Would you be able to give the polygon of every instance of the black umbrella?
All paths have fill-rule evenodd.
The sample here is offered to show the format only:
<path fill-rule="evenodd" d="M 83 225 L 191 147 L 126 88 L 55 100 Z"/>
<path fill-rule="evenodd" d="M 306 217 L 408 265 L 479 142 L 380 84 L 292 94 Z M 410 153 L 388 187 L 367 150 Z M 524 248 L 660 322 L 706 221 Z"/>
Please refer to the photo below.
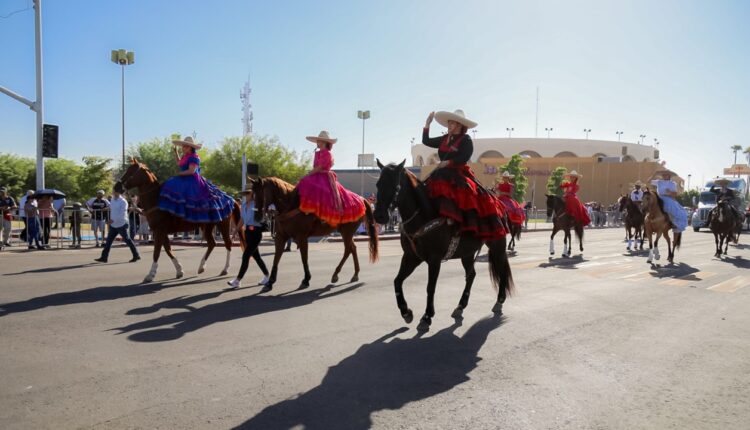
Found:
<path fill-rule="evenodd" d="M 55 199 L 66 197 L 65 193 L 56 189 L 40 189 L 42 190 L 38 190 L 34 193 L 34 197 L 36 198 L 48 196 L 52 196 L 54 200 Z"/>

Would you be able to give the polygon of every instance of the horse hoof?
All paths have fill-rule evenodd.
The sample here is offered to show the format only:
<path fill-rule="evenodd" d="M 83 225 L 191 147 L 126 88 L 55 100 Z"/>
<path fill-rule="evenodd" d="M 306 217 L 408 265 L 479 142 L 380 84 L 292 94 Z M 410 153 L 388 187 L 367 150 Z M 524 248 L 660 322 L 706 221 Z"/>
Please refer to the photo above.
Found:
<path fill-rule="evenodd" d="M 261 293 L 263 293 L 268 292 L 272 290 L 272 286 L 271 284 L 267 284 L 261 289 Z"/>
<path fill-rule="evenodd" d="M 463 313 L 463 308 L 457 306 L 451 315 L 451 317 L 455 319 L 459 319 L 463 317 L 462 315 Z"/>
<path fill-rule="evenodd" d="M 337 283 L 339 279 L 338 275 L 334 275 L 333 277 L 332 275 L 331 282 L 332 284 L 336 284 Z"/>
<path fill-rule="evenodd" d="M 551 253 L 550 251 L 550 255 L 555 255 L 555 253 L 553 250 Z"/>
<path fill-rule="evenodd" d="M 410 324 L 413 320 L 413 313 L 409 308 L 406 312 L 402 312 L 401 316 L 407 324 Z"/>
<path fill-rule="evenodd" d="M 652 262 L 652 260 L 651 259 L 647 259 L 646 263 L 647 262 L 649 264 L 653 263 Z"/>
<path fill-rule="evenodd" d="M 503 303 L 502 303 L 497 302 L 493 307 L 491 311 L 497 315 L 502 315 L 503 311 L 502 313 Z"/>
<path fill-rule="evenodd" d="M 176 275 L 176 279 L 179 279 L 183 277 L 184 275 L 184 273 L 182 272 L 178 272 Z"/>
<path fill-rule="evenodd" d="M 656 261 L 660 260 L 660 255 L 655 255 L 654 257 Z"/>
<path fill-rule="evenodd" d="M 143 283 L 151 283 L 153 280 L 154 279 L 150 277 L 146 277 L 145 279 L 144 277 Z"/>
<path fill-rule="evenodd" d="M 358 276 L 356 275 L 355 275 L 351 278 L 350 282 L 358 282 L 359 280 Z"/>
<path fill-rule="evenodd" d="M 199 274 L 200 274 L 204 273 L 205 269 L 206 268 L 200 267 L 197 272 Z"/>
<path fill-rule="evenodd" d="M 417 327 L 418 332 L 428 332 L 431 324 L 431 319 L 428 317 L 423 317 Z"/>
<path fill-rule="evenodd" d="M 309 285 L 309 281 L 305 281 L 303 280 L 300 285 L 299 288 L 300 290 L 308 288 L 310 284 Z"/>
<path fill-rule="evenodd" d="M 228 272 L 227 270 L 223 270 L 220 274 L 219 276 L 225 276 L 229 273 Z"/>

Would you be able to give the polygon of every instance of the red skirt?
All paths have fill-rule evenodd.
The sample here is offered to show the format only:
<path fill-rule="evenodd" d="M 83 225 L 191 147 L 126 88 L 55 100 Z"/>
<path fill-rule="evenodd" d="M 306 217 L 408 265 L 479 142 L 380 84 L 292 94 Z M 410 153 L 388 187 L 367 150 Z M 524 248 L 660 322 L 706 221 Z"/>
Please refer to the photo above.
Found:
<path fill-rule="evenodd" d="M 505 212 L 508 216 L 509 221 L 513 224 L 523 224 L 525 220 L 525 212 L 518 202 L 506 195 L 502 195 L 498 197 L 498 201 L 502 204 Z"/>
<path fill-rule="evenodd" d="M 452 219 L 459 225 L 462 233 L 467 233 L 484 240 L 497 240 L 507 235 L 507 229 L 503 220 L 504 212 L 503 207 L 493 195 L 478 182 L 470 168 L 466 164 L 457 166 L 440 168 L 434 171 L 427 181 L 430 196 L 436 203 L 440 216 Z"/>
<path fill-rule="evenodd" d="M 588 225 L 591 221 L 586 208 L 575 195 L 570 194 L 566 194 L 564 198 L 566 205 L 566 210 L 573 218 L 584 226 Z"/>

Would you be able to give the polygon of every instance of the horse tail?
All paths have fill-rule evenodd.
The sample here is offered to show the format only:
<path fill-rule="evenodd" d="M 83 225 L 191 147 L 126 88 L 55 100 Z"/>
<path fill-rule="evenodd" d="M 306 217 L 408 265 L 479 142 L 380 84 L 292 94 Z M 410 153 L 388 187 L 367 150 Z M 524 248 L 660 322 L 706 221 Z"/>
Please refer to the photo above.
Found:
<path fill-rule="evenodd" d="M 235 226 L 241 226 L 243 222 L 241 212 L 241 207 L 238 201 L 235 200 L 234 205 L 231 216 L 230 227 L 230 232 L 232 228 L 232 224 Z M 244 251 L 246 244 L 244 235 L 241 230 L 238 235 L 239 237 L 241 250 Z"/>
<path fill-rule="evenodd" d="M 374 263 L 374 262 L 378 261 L 379 256 L 378 251 L 379 240 L 377 228 L 375 224 L 374 216 L 369 202 L 364 201 L 365 209 L 365 224 L 367 232 L 369 239 L 369 243 L 370 261 Z"/>
<path fill-rule="evenodd" d="M 511 269 L 506 251 L 506 239 L 503 235 L 502 239 L 488 243 L 488 256 L 491 282 L 496 292 L 501 288 L 505 290 L 507 296 L 511 296 L 515 289 L 514 282 L 512 276 Z"/>
<path fill-rule="evenodd" d="M 681 247 L 682 232 L 677 232 L 674 234 L 674 238 L 673 245 L 674 249 L 679 249 L 680 245 Z"/>

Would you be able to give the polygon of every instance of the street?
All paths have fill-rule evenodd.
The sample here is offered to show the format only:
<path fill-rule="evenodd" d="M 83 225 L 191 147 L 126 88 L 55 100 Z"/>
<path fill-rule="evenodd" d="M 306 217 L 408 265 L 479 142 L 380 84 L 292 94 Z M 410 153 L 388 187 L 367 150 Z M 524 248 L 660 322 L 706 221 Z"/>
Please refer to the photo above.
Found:
<path fill-rule="evenodd" d="M 713 259 L 714 241 L 710 233 L 686 231 L 673 267 L 666 264 L 666 243 L 662 242 L 660 267 L 646 264 L 646 252 L 626 253 L 623 228 L 585 230 L 584 255 L 562 260 L 562 234 L 557 235 L 555 258 L 548 258 L 549 232 L 524 233 L 510 260 L 517 292 L 506 301 L 503 318 L 490 313 L 495 300 L 485 261 L 480 255 L 471 299 L 461 322 L 450 317 L 463 289 L 464 274 L 459 260 L 444 263 L 436 292 L 436 314 L 429 332 L 421 336 L 415 328 L 424 310 L 427 271 L 424 263 L 405 283 L 405 296 L 416 318 L 409 326 L 399 317 L 392 286 L 402 252 L 397 240 L 380 241 L 380 262 L 369 264 L 366 243 L 357 242 L 362 269 L 359 282 L 347 283 L 353 272 L 351 260 L 345 265 L 339 285 L 327 285 L 343 251 L 341 243 L 311 243 L 311 288 L 296 291 L 303 274 L 298 252 L 286 253 L 280 263 L 280 277 L 271 293 L 260 293 L 260 273 L 252 260 L 242 288 L 230 290 L 226 284 L 239 269 L 241 251 L 232 252 L 230 276 L 216 277 L 224 263 L 224 249 L 216 248 L 203 275 L 195 274 L 204 248 L 176 247 L 175 254 L 185 268 L 185 277 L 178 280 L 170 260 L 163 254 L 154 283 L 140 284 L 151 264 L 151 247 L 141 247 L 143 259 L 130 265 L 127 248 L 114 247 L 107 264 L 94 263 L 98 249 L 2 253 L 0 271 L 0 427 L 7 429 L 72 428 L 341 429 L 748 429 L 750 408 L 750 248 L 744 235 L 723 260 Z M 273 248 L 266 241 L 260 249 L 270 269 Z"/>

